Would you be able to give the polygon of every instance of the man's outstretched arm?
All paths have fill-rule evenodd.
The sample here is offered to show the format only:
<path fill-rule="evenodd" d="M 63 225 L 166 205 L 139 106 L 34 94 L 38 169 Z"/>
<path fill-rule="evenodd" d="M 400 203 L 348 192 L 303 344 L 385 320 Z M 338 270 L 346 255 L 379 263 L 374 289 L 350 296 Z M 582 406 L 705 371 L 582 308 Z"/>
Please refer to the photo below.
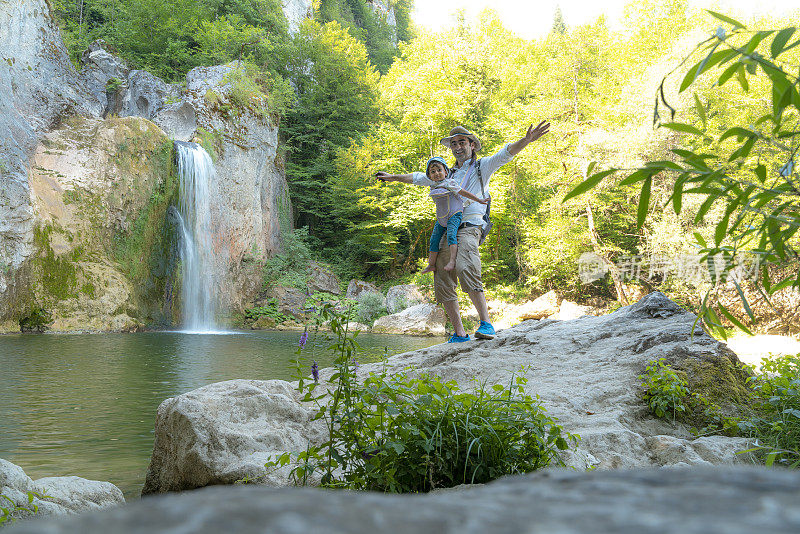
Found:
<path fill-rule="evenodd" d="M 534 128 L 532 124 L 529 127 L 525 135 L 519 140 L 508 145 L 508 152 L 514 157 L 532 142 L 537 140 L 549 131 L 550 123 L 546 121 L 543 121 Z"/>

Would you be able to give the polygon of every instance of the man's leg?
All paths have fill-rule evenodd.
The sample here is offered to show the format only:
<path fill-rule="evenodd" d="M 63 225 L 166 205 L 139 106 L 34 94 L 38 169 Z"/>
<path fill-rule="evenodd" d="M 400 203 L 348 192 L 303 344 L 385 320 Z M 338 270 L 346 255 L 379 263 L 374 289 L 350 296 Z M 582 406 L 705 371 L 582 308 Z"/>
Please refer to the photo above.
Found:
<path fill-rule="evenodd" d="M 461 284 L 462 289 L 467 293 L 476 309 L 481 322 L 475 334 L 475 338 L 492 339 L 495 334 L 494 328 L 491 324 L 482 284 L 481 273 L 482 268 L 480 259 L 479 244 L 481 232 L 478 227 L 467 227 L 460 230 L 458 236 L 459 245 L 455 271 Z"/>
<path fill-rule="evenodd" d="M 482 291 L 478 292 L 468 292 L 468 295 L 477 311 L 479 316 L 480 320 L 486 322 L 491 322 L 488 312 L 488 308 L 485 297 L 485 293 Z"/>
<path fill-rule="evenodd" d="M 458 300 L 454 300 L 448 301 L 442 303 L 448 318 L 453 326 L 455 335 L 461 337 L 466 337 L 467 335 L 460 316 L 459 304 Z"/>

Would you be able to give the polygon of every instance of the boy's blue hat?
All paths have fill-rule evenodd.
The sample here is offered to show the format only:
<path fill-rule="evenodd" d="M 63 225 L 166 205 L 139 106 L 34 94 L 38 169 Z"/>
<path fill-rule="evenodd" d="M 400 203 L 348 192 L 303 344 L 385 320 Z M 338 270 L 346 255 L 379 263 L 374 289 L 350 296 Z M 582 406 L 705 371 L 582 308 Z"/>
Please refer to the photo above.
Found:
<path fill-rule="evenodd" d="M 427 177 L 429 170 L 432 163 L 437 162 L 444 166 L 445 170 L 449 173 L 450 170 L 444 159 L 444 158 L 438 156 L 434 157 L 431 157 L 428 161 L 426 167 L 426 171 L 425 173 Z"/>

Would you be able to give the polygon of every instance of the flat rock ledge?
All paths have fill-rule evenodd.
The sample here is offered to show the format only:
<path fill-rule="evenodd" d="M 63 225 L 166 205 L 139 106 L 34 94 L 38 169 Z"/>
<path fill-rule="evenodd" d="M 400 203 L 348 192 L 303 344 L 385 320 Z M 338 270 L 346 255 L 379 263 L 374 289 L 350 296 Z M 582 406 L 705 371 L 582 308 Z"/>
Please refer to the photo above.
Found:
<path fill-rule="evenodd" d="M 297 488 L 272 488 L 261 486 L 208 487 L 197 491 L 147 498 L 112 510 L 86 514 L 65 520 L 28 522 L 12 529 L 15 534 L 84 534 L 112 532 L 123 534 L 215 534 L 219 532 L 286 534 L 290 533 L 373 534 L 377 532 L 423 534 L 545 533 L 549 534 L 606 533 L 624 534 L 659 533 L 707 534 L 794 533 L 800 531 L 800 472 L 765 468 L 730 467 L 698 467 L 690 469 L 657 468 L 607 471 L 550 470 L 501 479 L 489 484 L 460 491 L 443 491 L 425 495 L 395 495 Z"/>
<path fill-rule="evenodd" d="M 533 319 L 499 333 L 494 340 L 439 345 L 391 357 L 386 364 L 390 373 L 407 369 L 430 372 L 469 388 L 476 380 L 492 384 L 507 384 L 514 374 L 527 377 L 526 392 L 539 396 L 542 405 L 566 431 L 582 437 L 577 447 L 562 454 L 566 464 L 578 470 L 753 463 L 751 456 L 738 453 L 752 446 L 749 439 L 720 436 L 695 437 L 685 425 L 654 418 L 643 399 L 640 376 L 651 359 L 662 358 L 687 374 L 687 380 L 732 414 L 737 408 L 736 398 L 747 377 L 738 375 L 736 354 L 692 325 L 696 317 L 657 292 L 634 304 L 607 315 L 565 321 Z M 164 401 L 156 416 L 154 449 L 142 495 L 191 489 L 265 475 L 264 463 L 270 455 L 304 451 L 308 444 L 324 441 L 327 428 L 313 419 L 314 407 L 303 403 L 293 384 L 283 381 L 235 380 L 213 384 Z M 287 485 L 287 472 L 275 471 L 260 481 L 273 486 Z M 381 371 L 382 364 L 362 364 L 359 375 Z M 326 381 L 332 370 L 320 370 L 321 381 Z"/>

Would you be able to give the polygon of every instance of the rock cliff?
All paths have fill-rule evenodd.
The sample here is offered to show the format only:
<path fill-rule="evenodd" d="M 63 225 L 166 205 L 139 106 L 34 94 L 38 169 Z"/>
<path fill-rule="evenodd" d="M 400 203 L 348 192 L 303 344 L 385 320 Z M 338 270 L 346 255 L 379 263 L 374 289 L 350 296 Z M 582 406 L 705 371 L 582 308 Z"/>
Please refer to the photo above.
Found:
<path fill-rule="evenodd" d="M 232 282 L 220 299 L 230 309 L 239 309 L 260 290 L 260 265 L 278 249 L 281 227 L 291 225 L 291 206 L 278 152 L 277 127 L 260 101 L 231 97 L 237 88 L 239 64 L 199 68 L 189 72 L 185 89 L 166 83 L 144 71 L 130 69 L 102 42 L 93 43 L 83 56 L 83 70 L 74 70 L 45 0 L 0 0 L 0 271 L 0 331 L 19 331 L 18 321 L 44 310 L 52 315 L 54 330 L 125 330 L 175 320 L 174 291 L 176 257 L 169 206 L 177 201 L 170 140 L 198 140 L 213 154 L 217 168 L 215 246 L 227 251 L 219 256 Z"/>
<path fill-rule="evenodd" d="M 23 290 L 17 273 L 33 252 L 33 231 L 35 219 L 28 176 L 28 162 L 36 149 L 38 137 L 59 123 L 64 116 L 76 113 L 97 118 L 102 112 L 101 106 L 92 96 L 86 84 L 73 68 L 55 22 L 50 14 L 47 0 L 0 0 L 0 322 L 8 317 L 10 299 Z"/>

